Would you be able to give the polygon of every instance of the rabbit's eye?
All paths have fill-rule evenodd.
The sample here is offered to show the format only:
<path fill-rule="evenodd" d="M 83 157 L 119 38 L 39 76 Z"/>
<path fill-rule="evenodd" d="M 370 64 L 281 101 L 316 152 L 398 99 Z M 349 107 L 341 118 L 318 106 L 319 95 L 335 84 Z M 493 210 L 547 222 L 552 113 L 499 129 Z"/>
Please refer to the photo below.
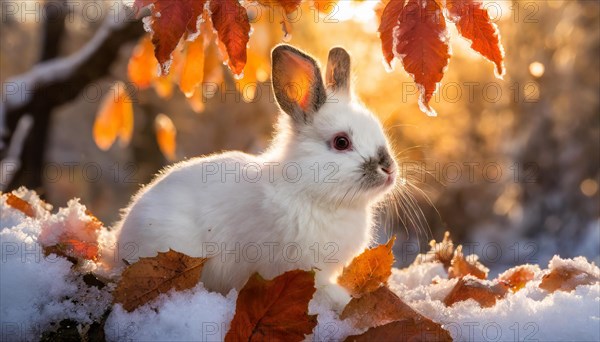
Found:
<path fill-rule="evenodd" d="M 333 139 L 332 144 L 335 149 L 339 151 L 343 151 L 351 149 L 352 145 L 350 139 L 345 135 L 338 135 Z"/>

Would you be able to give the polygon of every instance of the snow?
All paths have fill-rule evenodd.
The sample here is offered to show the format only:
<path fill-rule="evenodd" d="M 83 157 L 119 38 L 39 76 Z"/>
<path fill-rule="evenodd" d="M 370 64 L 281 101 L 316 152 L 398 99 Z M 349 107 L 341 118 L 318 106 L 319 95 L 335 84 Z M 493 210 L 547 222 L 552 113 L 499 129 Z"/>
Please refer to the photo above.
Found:
<path fill-rule="evenodd" d="M 235 312 L 237 293 L 234 289 L 225 296 L 207 291 L 201 283 L 189 290 L 164 294 L 132 312 L 126 312 L 119 303 L 111 307 L 110 285 L 101 289 L 85 284 L 81 274 L 88 271 L 55 254 L 45 256 L 40 242 L 51 244 L 59 241 L 59 236 L 64 232 L 80 234 L 90 219 L 85 213 L 85 207 L 75 199 L 52 215 L 50 206 L 46 204 L 33 192 L 22 189 L 14 193 L 32 205 L 35 214 L 32 218 L 7 205 L 5 195 L 0 197 L 0 240 L 2 246 L 0 276 L 0 323 L 3 327 L 2 340 L 39 340 L 43 332 L 55 330 L 61 320 L 68 319 L 78 322 L 80 331 L 94 322 L 100 322 L 106 311 L 112 309 L 105 322 L 105 334 L 108 341 L 133 340 L 155 341 L 162 340 L 192 340 L 215 341 L 223 340 Z M 443 326 L 456 341 L 509 340 L 600 340 L 600 283 L 579 286 L 572 292 L 557 291 L 552 294 L 538 287 L 545 273 L 554 268 L 569 266 L 600 277 L 599 268 L 584 258 L 562 259 L 556 256 L 549 262 L 548 269 L 543 270 L 535 265 L 527 266 L 536 276 L 522 289 L 514 293 L 510 292 L 493 307 L 483 309 L 473 300 L 459 302 L 450 307 L 444 305 L 443 300 L 456 284 L 457 279 L 447 279 L 446 271 L 441 263 L 422 259 L 405 269 L 394 269 L 389 280 L 390 289 L 417 311 Z M 309 341 L 340 341 L 350 335 L 362 333 L 331 309 L 330 303 L 318 292 L 309 304 L 309 314 L 317 314 L 318 323 L 311 336 L 306 336 Z"/>
<path fill-rule="evenodd" d="M 0 324 L 3 328 L 1 340 L 38 340 L 42 332 L 52 330 L 62 319 L 69 319 L 88 325 L 99 320 L 112 300 L 109 291 L 87 286 L 84 282 L 80 274 L 72 269 L 73 264 L 66 259 L 52 254 L 45 257 L 42 248 L 38 242 L 42 223 L 52 217 L 46 210 L 48 206 L 41 202 L 35 193 L 22 190 L 17 192 L 32 205 L 38 219 L 29 218 L 17 210 L 8 207 L 5 196 L 0 197 L 0 240 L 2 248 L 1 253 L 0 286 Z"/>
<path fill-rule="evenodd" d="M 559 291 L 549 294 L 538 287 L 544 272 L 536 267 L 529 267 L 535 274 L 535 279 L 526 284 L 525 288 L 515 293 L 509 292 L 505 298 L 498 301 L 496 305 L 490 308 L 482 308 L 473 300 L 459 302 L 448 308 L 442 302 L 457 281 L 446 279 L 442 265 L 438 263 L 426 263 L 412 266 L 404 270 L 394 269 L 390 281 L 390 287 L 398 296 L 420 313 L 438 323 L 448 330 L 455 341 L 490 341 L 519 340 L 557 341 L 571 340 L 588 341 L 600 341 L 600 284 L 580 286 L 570 293 Z M 585 258 L 563 259 L 556 257 L 550 262 L 550 269 L 563 265 L 570 265 L 596 275 L 600 275 L 596 266 L 587 262 Z"/>
<path fill-rule="evenodd" d="M 105 325 L 105 332 L 108 341 L 137 340 L 150 341 L 181 340 L 223 341 L 235 312 L 235 305 L 237 297 L 237 293 L 234 289 L 225 297 L 220 294 L 208 292 L 200 283 L 193 289 L 176 293 L 172 292 L 166 295 L 162 295 L 150 304 L 145 305 L 130 313 L 126 312 L 119 303 L 115 306 Z"/>

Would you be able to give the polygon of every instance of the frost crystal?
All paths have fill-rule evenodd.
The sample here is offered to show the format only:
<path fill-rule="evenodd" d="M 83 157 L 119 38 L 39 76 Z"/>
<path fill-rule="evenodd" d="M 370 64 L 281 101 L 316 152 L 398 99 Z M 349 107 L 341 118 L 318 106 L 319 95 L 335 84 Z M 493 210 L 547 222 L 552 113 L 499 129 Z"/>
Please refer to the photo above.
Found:
<path fill-rule="evenodd" d="M 147 16 L 142 19 L 143 25 L 144 30 L 149 33 L 153 34 L 152 26 L 153 22 L 153 20 L 152 16 Z"/>

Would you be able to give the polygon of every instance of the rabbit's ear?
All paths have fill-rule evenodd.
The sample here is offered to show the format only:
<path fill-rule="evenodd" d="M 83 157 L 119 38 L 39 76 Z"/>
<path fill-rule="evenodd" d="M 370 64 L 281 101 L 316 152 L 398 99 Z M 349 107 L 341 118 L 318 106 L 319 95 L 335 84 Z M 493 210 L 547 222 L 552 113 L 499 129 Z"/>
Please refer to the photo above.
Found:
<path fill-rule="evenodd" d="M 307 123 L 312 121 L 312 116 L 326 102 L 326 94 L 325 89 L 318 64 L 315 60 L 306 54 L 288 45 L 278 45 L 272 52 L 272 74 L 274 94 L 281 109 L 292 117 L 295 121 Z"/>
<path fill-rule="evenodd" d="M 330 50 L 328 60 L 326 72 L 326 82 L 327 90 L 334 94 L 338 94 L 348 96 L 350 93 L 350 83 L 351 61 L 350 56 L 346 50 L 340 47 L 335 47 Z"/>

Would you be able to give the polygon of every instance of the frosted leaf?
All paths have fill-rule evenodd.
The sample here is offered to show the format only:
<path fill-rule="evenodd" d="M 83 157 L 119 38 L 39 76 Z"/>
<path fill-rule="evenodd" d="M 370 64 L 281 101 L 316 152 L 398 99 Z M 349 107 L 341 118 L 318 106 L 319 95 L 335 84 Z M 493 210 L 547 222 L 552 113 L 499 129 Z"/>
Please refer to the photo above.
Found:
<path fill-rule="evenodd" d="M 421 111 L 425 113 L 429 116 L 432 117 L 436 117 L 437 113 L 431 106 L 426 103 L 425 98 L 426 91 L 423 85 L 416 83 L 418 89 L 420 94 L 419 97 L 418 104 Z"/>
<path fill-rule="evenodd" d="M 149 33 L 153 34 L 152 23 L 153 25 L 153 17 L 151 16 L 147 16 L 142 19 L 143 25 L 144 30 Z"/>
<path fill-rule="evenodd" d="M 190 33 L 188 32 L 187 38 L 186 40 L 191 42 L 196 40 L 200 35 L 202 33 L 201 28 L 201 24 L 205 22 L 204 21 L 203 15 L 199 15 L 196 20 L 196 30 L 194 33 Z"/>
<path fill-rule="evenodd" d="M 172 65 L 173 59 L 171 54 L 171 58 L 169 60 L 162 64 L 160 71 L 161 71 L 160 75 L 158 76 L 165 76 L 169 74 L 171 65 Z"/>
<path fill-rule="evenodd" d="M 382 58 L 382 62 L 385 70 L 387 73 L 390 73 L 394 71 L 396 61 L 394 59 L 388 64 L 385 58 L 386 57 Z"/>
<path fill-rule="evenodd" d="M 244 72 L 242 71 L 241 73 L 237 74 L 235 74 L 233 75 L 236 80 L 239 80 L 244 78 Z"/>

